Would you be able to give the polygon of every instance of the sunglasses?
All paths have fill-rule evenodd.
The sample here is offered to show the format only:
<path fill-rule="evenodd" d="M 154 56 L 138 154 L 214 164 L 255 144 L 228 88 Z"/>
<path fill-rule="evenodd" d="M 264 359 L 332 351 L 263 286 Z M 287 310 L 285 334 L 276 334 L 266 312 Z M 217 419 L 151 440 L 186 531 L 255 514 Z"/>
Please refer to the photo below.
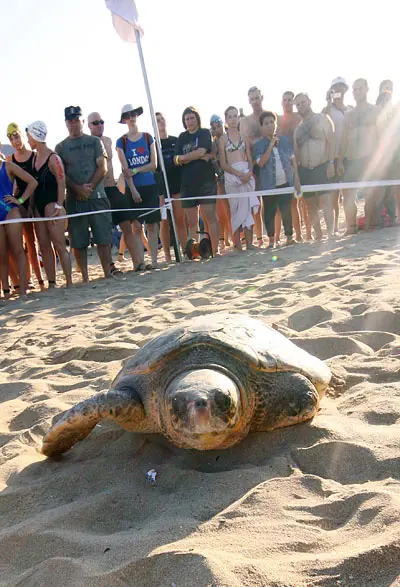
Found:
<path fill-rule="evenodd" d="M 134 117 L 137 117 L 137 112 L 135 111 L 131 111 L 123 114 L 122 119 L 126 119 Z"/>
<path fill-rule="evenodd" d="M 93 126 L 104 125 L 104 120 L 95 120 L 97 121 L 93 121 L 89 124 L 95 125 Z"/>
<path fill-rule="evenodd" d="M 11 138 L 18 138 L 20 137 L 20 133 L 16 131 L 12 132 L 14 133 L 8 134 L 7 133 L 7 137 L 10 139 Z"/>

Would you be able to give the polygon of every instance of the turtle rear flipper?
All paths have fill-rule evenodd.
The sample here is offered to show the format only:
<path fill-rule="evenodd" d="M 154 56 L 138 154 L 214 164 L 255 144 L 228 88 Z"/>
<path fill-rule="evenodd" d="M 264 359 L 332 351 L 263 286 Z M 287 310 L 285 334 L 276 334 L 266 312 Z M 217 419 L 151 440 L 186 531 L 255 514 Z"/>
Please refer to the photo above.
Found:
<path fill-rule="evenodd" d="M 133 390 L 125 391 L 114 389 L 108 392 L 99 394 L 81 402 L 66 412 L 55 424 L 44 437 L 41 452 L 47 456 L 55 456 L 63 453 L 70 449 L 74 444 L 86 438 L 97 424 L 102 420 L 113 420 L 125 429 L 133 431 L 140 428 L 140 424 L 145 416 L 144 407 L 139 397 Z"/>

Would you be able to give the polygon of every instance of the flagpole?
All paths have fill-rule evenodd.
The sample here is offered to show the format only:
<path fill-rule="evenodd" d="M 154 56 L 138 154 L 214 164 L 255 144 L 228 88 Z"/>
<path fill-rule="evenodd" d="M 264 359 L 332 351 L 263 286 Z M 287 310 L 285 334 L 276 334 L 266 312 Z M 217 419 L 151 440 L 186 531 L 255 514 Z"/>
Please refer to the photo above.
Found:
<path fill-rule="evenodd" d="M 154 110 L 152 100 L 143 53 L 141 43 L 141 38 L 140 33 L 137 27 L 135 27 L 135 34 L 139 55 L 147 96 L 153 127 L 155 137 L 158 148 L 158 153 L 160 160 L 166 190 L 170 205 L 170 210 L 174 234 L 176 243 L 175 254 L 177 262 L 182 262 L 180 243 L 178 237 L 175 221 L 174 213 L 165 166 L 162 150 L 161 142 Z"/>

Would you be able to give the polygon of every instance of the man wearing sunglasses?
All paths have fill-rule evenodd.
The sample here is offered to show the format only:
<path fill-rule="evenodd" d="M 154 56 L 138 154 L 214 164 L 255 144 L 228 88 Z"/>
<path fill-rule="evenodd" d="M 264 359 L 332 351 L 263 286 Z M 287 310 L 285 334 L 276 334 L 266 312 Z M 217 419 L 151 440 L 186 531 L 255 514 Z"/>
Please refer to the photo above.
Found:
<path fill-rule="evenodd" d="M 113 155 L 112 150 L 112 142 L 110 138 L 104 135 L 104 126 L 105 122 L 98 112 L 92 112 L 88 117 L 88 125 L 92 136 L 97 136 L 102 142 L 107 154 L 107 172 L 104 178 L 105 191 L 110 202 L 111 209 L 120 211 L 112 213 L 112 223 L 116 226 L 118 225 L 122 231 L 125 244 L 130 254 L 135 267 L 140 263 L 140 256 L 138 246 L 135 241 L 131 224 L 134 218 L 134 213 L 129 210 L 129 202 L 123 193 L 118 189 L 115 179 L 112 160 Z M 118 271 L 113 263 L 111 270 L 113 272 Z"/>
<path fill-rule="evenodd" d="M 90 240 L 89 227 L 90 227 L 106 279 L 112 277 L 113 273 L 111 250 L 111 223 L 110 204 L 105 191 L 103 179 L 107 172 L 107 154 L 100 139 L 83 133 L 83 121 L 81 108 L 77 106 L 67 106 L 64 111 L 66 124 L 69 136 L 57 145 L 55 150 L 62 160 L 65 168 L 67 188 L 66 208 L 68 214 L 102 211 L 102 213 L 70 218 L 68 224 L 71 244 L 78 268 L 82 275 L 82 282 L 89 282 L 87 258 L 87 250 Z"/>
<path fill-rule="evenodd" d="M 98 112 L 92 112 L 88 117 L 88 125 L 91 135 L 99 138 L 103 144 L 107 154 L 107 171 L 104 177 L 104 184 L 107 195 L 109 198 L 109 193 L 108 188 L 113 187 L 117 189 L 115 180 L 112 159 L 112 140 L 108 137 L 104 136 L 104 128 L 105 122 Z"/>

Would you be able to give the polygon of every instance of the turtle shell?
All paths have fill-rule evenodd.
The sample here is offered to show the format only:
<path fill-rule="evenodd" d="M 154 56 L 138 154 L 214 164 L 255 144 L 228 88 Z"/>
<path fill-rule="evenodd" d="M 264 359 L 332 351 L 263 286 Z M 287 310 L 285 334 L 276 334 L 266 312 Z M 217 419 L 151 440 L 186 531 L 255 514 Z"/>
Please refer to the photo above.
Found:
<path fill-rule="evenodd" d="M 311 380 L 321 396 L 327 387 L 331 378 L 331 371 L 322 361 L 301 349 L 284 336 L 262 322 L 241 314 L 215 313 L 193 319 L 158 336 L 141 348 L 134 357 L 126 362 L 115 383 L 122 377 L 131 376 L 144 376 L 154 372 L 168 364 L 185 368 L 185 357 L 190 356 L 190 368 L 201 368 L 210 363 L 210 350 L 213 364 L 218 364 L 218 358 L 229 356 L 230 361 L 239 361 L 260 372 L 277 372 L 286 371 L 299 373 Z"/>

